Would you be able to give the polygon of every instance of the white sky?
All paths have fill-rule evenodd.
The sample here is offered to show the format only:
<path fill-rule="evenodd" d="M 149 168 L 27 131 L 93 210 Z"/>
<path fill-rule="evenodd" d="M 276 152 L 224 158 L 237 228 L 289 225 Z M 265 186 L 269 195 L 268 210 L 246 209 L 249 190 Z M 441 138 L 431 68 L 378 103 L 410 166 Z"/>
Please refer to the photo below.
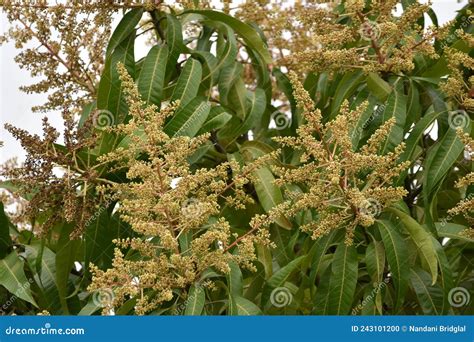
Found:
<path fill-rule="evenodd" d="M 41 120 L 44 114 L 31 112 L 31 107 L 45 102 L 45 95 L 29 95 L 22 92 L 17 89 L 22 85 L 27 85 L 33 83 L 28 71 L 20 69 L 13 60 L 17 52 L 12 43 L 0 46 L 0 141 L 4 141 L 4 147 L 0 147 L 0 163 L 12 157 L 18 156 L 21 161 L 25 155 L 20 145 L 3 127 L 7 122 L 33 133 L 41 134 Z M 457 10 L 463 7 L 467 2 L 467 0 L 433 0 L 433 8 L 438 17 L 439 23 L 441 24 L 453 18 Z M 48 117 L 54 126 L 60 128 L 62 127 L 62 120 L 59 113 L 49 113 Z M 0 32 L 4 32 L 8 25 L 4 15 L 0 12 Z"/>

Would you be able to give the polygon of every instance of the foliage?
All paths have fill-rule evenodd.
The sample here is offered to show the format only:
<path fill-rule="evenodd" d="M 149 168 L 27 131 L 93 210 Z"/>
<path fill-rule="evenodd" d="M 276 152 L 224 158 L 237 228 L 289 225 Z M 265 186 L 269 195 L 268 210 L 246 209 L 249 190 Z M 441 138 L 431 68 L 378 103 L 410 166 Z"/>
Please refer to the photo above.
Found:
<path fill-rule="evenodd" d="M 26 23 L 36 17 L 39 26 L 36 35 L 18 36 L 18 29 L 8 35 L 21 46 L 39 34 L 45 47 L 52 46 L 52 30 L 40 26 L 49 22 L 64 34 L 69 26 L 89 32 L 90 39 L 65 38 L 58 50 L 45 52 L 52 63 L 64 53 L 77 63 L 68 70 L 47 72 L 37 62 L 42 52 L 23 50 L 19 61 L 47 79 L 57 78 L 51 89 L 59 91 L 42 109 L 62 108 L 65 127 L 63 136 L 44 119 L 42 138 L 7 124 L 6 128 L 21 142 L 28 156 L 22 166 L 9 163 L 2 168 L 2 203 L 21 203 L 13 214 L 0 207 L 0 292 L 4 314 L 148 314 L 225 315 L 292 314 L 473 314 L 468 302 L 473 286 L 473 213 L 472 28 L 469 4 L 448 24 L 440 28 L 431 7 L 409 0 L 401 2 L 403 13 L 397 17 L 392 10 L 398 1 L 344 1 L 323 5 L 297 3 L 284 12 L 268 2 L 248 2 L 235 9 L 214 10 L 207 4 L 168 6 L 161 4 L 63 7 L 33 6 L 26 13 L 7 5 L 10 20 Z M 82 59 L 72 53 L 76 46 L 103 53 L 91 70 L 98 76 L 89 80 Z M 101 22 L 63 21 L 66 14 L 81 18 L 79 13 L 101 13 Z M 144 58 L 135 57 L 135 44 L 146 35 L 151 46 Z M 125 12 L 110 37 L 106 33 L 113 12 Z M 80 96 L 60 101 L 53 100 L 74 90 Z M 423 14 L 427 13 L 435 25 L 427 28 Z M 270 8 L 270 12 L 255 12 L 255 7 Z"/>

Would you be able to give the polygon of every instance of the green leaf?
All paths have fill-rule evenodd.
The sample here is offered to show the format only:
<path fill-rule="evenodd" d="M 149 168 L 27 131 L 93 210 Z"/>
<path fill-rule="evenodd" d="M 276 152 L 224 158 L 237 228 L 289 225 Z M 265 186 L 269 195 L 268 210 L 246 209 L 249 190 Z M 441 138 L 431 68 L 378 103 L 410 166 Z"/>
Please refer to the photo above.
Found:
<path fill-rule="evenodd" d="M 80 316 L 89 316 L 100 310 L 101 308 L 100 306 L 96 304 L 91 296 L 90 300 L 87 303 L 81 310 L 77 315 Z"/>
<path fill-rule="evenodd" d="M 239 296 L 243 294 L 243 282 L 242 273 L 238 264 L 232 261 L 230 262 L 229 263 L 230 271 L 226 276 L 228 284 L 229 295 L 235 295 Z"/>
<path fill-rule="evenodd" d="M 264 287 L 262 294 L 262 304 L 268 303 L 271 297 L 271 294 L 274 289 L 278 287 L 282 287 L 289 278 L 300 266 L 307 257 L 308 256 L 301 256 L 292 260 L 286 265 L 273 274 L 267 281 Z"/>
<path fill-rule="evenodd" d="M 167 25 L 166 34 L 166 41 L 169 47 L 169 57 L 167 69 L 167 76 L 172 74 L 176 66 L 176 64 L 180 55 L 183 51 L 185 47 L 183 43 L 182 28 L 180 21 L 171 14 L 166 14 L 166 21 Z"/>
<path fill-rule="evenodd" d="M 455 129 L 448 129 L 446 133 L 441 140 L 436 143 L 436 147 L 429 151 L 426 160 L 424 167 L 423 193 L 426 200 L 430 199 L 435 194 L 437 186 L 447 174 L 457 159 L 464 149 L 464 144 L 458 139 Z"/>
<path fill-rule="evenodd" d="M 431 277 L 427 272 L 421 269 L 417 268 L 418 269 L 410 269 L 410 276 L 411 284 L 417 296 L 420 305 L 423 311 L 427 315 L 438 315 L 442 313 L 443 307 L 443 303 L 444 293 L 442 289 L 438 284 L 434 285 L 430 284 Z"/>
<path fill-rule="evenodd" d="M 221 12 L 214 11 L 210 10 L 190 10 L 185 12 L 182 14 L 191 13 L 196 13 L 204 16 L 212 20 L 225 23 L 229 26 L 239 35 L 243 38 L 246 45 L 258 53 L 263 59 L 268 64 L 272 63 L 272 58 L 268 50 L 266 45 L 259 35 L 256 30 L 249 25 L 244 23 L 239 20 Z"/>
<path fill-rule="evenodd" d="M 112 216 L 110 214 L 110 208 L 107 207 L 115 203 L 105 203 L 99 207 L 90 220 L 83 235 L 84 241 L 84 265 L 86 274 L 89 274 L 89 264 L 92 263 L 101 269 L 106 269 L 111 267 L 115 246 L 112 240 L 116 239 L 130 237 L 132 233 L 130 227 L 121 220 L 120 220 L 116 214 Z"/>
<path fill-rule="evenodd" d="M 0 260 L 0 285 L 4 286 L 9 292 L 13 294 L 17 297 L 22 299 L 38 307 L 31 293 L 30 286 L 30 282 L 27 278 L 24 272 L 24 261 L 17 255 L 16 251 L 14 251 L 8 255 L 4 258 Z"/>
<path fill-rule="evenodd" d="M 442 314 L 449 314 L 451 306 L 449 302 L 449 292 L 454 286 L 454 282 L 453 275 L 452 266 L 447 257 L 443 247 L 433 236 L 432 241 L 436 251 L 436 256 L 438 261 L 440 272 L 440 279 L 441 277 L 440 285 L 443 290 L 444 294 L 443 299 Z"/>
<path fill-rule="evenodd" d="M 415 81 L 411 80 L 410 79 L 410 83 L 407 98 L 407 119 L 405 123 L 405 132 L 409 129 L 413 123 L 417 123 L 420 119 L 422 108 L 420 102 L 420 96 L 419 92 L 418 87 Z"/>
<path fill-rule="evenodd" d="M 317 239 L 308 254 L 308 256 L 311 260 L 310 283 L 314 284 L 317 276 L 321 268 L 323 257 L 330 246 L 333 242 L 334 238 L 336 234 L 335 230 L 331 232 L 331 233 Z"/>
<path fill-rule="evenodd" d="M 300 265 L 304 260 L 307 256 L 300 256 L 293 260 L 273 274 L 271 278 L 267 281 L 267 285 L 273 288 L 279 287 L 283 285 L 287 280 L 292 273 L 297 270 Z"/>
<path fill-rule="evenodd" d="M 36 278 L 38 285 L 42 291 L 41 298 L 38 298 L 38 302 L 42 309 L 48 310 L 50 313 L 54 313 L 61 308 L 56 281 L 56 255 L 48 248 L 39 244 L 35 244 L 33 245 L 26 245 L 25 249 L 31 269 L 35 269 L 34 265 L 38 264 L 37 274 Z"/>
<path fill-rule="evenodd" d="M 6 256 L 12 245 L 12 241 L 10 235 L 10 226 L 11 224 L 9 220 L 4 211 L 4 207 L 3 202 L 0 202 L 0 259 L 2 259 Z"/>
<path fill-rule="evenodd" d="M 126 102 L 122 93 L 122 87 L 118 72 L 116 67 L 119 62 L 125 65 L 126 69 L 133 77 L 135 64 L 134 59 L 134 51 L 135 31 L 131 31 L 133 32 L 123 41 L 119 44 L 110 57 L 107 58 L 99 84 L 97 99 L 97 110 L 109 111 L 104 113 L 112 117 L 107 117 L 108 121 L 107 124 L 117 124 L 124 120 L 128 111 Z"/>
<path fill-rule="evenodd" d="M 183 107 L 191 101 L 197 95 L 201 81 L 202 75 L 202 67 L 200 62 L 196 59 L 190 58 L 186 63 L 179 77 L 175 88 L 171 97 L 172 101 L 180 100 L 180 107 Z"/>
<path fill-rule="evenodd" d="M 242 122 L 239 117 L 235 116 L 231 119 L 225 127 L 219 132 L 218 137 L 221 139 L 235 139 L 243 134 L 245 134 L 260 120 L 265 110 L 266 106 L 266 98 L 264 90 L 257 88 L 254 92 L 250 92 L 245 89 L 246 95 L 246 103 L 245 107 L 248 112 L 247 113 L 244 120 Z M 231 140 L 227 145 L 228 145 L 235 140 Z"/>
<path fill-rule="evenodd" d="M 438 268 L 436 254 L 432 241 L 430 233 L 426 230 L 415 220 L 412 217 L 401 211 L 393 208 L 389 208 L 390 211 L 399 217 L 417 247 L 420 256 L 425 265 L 426 269 L 430 272 L 432 279 L 432 284 L 435 284 L 437 279 L 438 273 Z"/>
<path fill-rule="evenodd" d="M 186 301 L 187 303 L 185 311 L 185 315 L 201 315 L 204 307 L 205 301 L 205 292 L 203 287 L 199 285 L 195 284 L 191 286 L 189 291 L 188 296 Z"/>
<path fill-rule="evenodd" d="M 195 50 L 191 52 L 191 56 L 197 59 L 202 63 L 203 69 L 202 80 L 199 87 L 199 90 L 204 93 L 210 91 L 212 91 L 212 87 L 216 84 L 219 78 L 220 72 L 218 68 L 218 60 L 212 53 L 205 51 L 195 51 Z"/>
<path fill-rule="evenodd" d="M 262 167 L 253 173 L 257 180 L 255 184 L 254 184 L 257 195 L 260 202 L 265 211 L 268 212 L 277 205 L 283 202 L 283 196 L 280 188 L 275 185 L 274 182 L 275 179 L 272 173 L 268 167 Z M 283 216 L 279 216 L 275 221 L 280 227 L 290 230 L 292 228 L 291 222 Z"/>
<path fill-rule="evenodd" d="M 221 27 L 225 32 L 225 36 L 224 33 L 219 33 L 217 44 L 217 55 L 218 63 L 216 67 L 219 70 L 227 66 L 232 64 L 235 60 L 237 55 L 237 44 L 233 30 L 226 25 L 221 25 Z"/>
<path fill-rule="evenodd" d="M 144 101 L 148 104 L 155 104 L 159 108 L 163 95 L 163 91 L 168 55 L 168 49 L 166 45 L 162 46 L 153 46 L 145 59 L 138 80 L 138 89 Z"/>
<path fill-rule="evenodd" d="M 232 63 L 232 64 L 222 69 L 220 73 L 218 86 L 219 92 L 219 96 L 220 102 L 224 105 L 229 104 L 228 96 L 232 89 L 232 87 L 241 75 L 243 71 L 243 67 L 241 63 Z"/>
<path fill-rule="evenodd" d="M 367 285 L 364 292 L 363 300 L 363 304 L 359 312 L 363 315 L 369 315 L 373 316 L 378 314 L 377 301 L 380 297 L 380 290 L 376 293 L 376 288 L 370 285 Z"/>
<path fill-rule="evenodd" d="M 184 136 L 194 137 L 200 129 L 208 117 L 211 107 L 210 103 L 204 97 L 196 97 L 184 107 L 180 108 L 174 115 L 164 128 L 164 132 L 171 137 Z"/>
<path fill-rule="evenodd" d="M 406 272 L 407 264 L 409 257 L 407 245 L 403 239 L 397 231 L 397 229 L 392 222 L 384 220 L 378 220 L 377 223 L 378 228 L 381 234 L 386 253 L 386 256 L 391 273 L 394 280 L 394 284 L 396 291 L 396 303 L 395 307 L 398 308 L 402 305 L 408 285 L 408 273 Z"/>
<path fill-rule="evenodd" d="M 232 295 L 230 299 L 230 315 L 248 316 L 261 315 L 262 313 L 259 307 L 254 304 L 254 303 L 243 297 L 235 295 Z"/>
<path fill-rule="evenodd" d="M 468 242 L 474 242 L 474 238 L 473 240 L 465 235 L 460 234 L 469 227 L 467 227 L 459 224 L 443 222 L 437 222 L 439 223 L 435 223 L 436 228 L 439 236 L 448 238 L 452 239 L 456 239 Z"/>
<path fill-rule="evenodd" d="M 111 55 L 117 46 L 119 46 L 134 30 L 136 26 L 139 22 L 143 14 L 144 10 L 141 8 L 136 8 L 138 9 L 133 9 L 126 13 L 114 31 L 110 39 L 106 52 L 107 57 Z"/>
<path fill-rule="evenodd" d="M 328 267 L 322 275 L 323 282 L 322 280 L 317 288 L 316 293 L 314 300 L 314 308 L 313 313 L 316 315 L 328 315 L 329 305 L 329 296 L 331 292 L 331 287 L 330 283 L 331 275 L 331 268 Z"/>
<path fill-rule="evenodd" d="M 416 124 L 411 131 L 408 138 L 405 142 L 406 147 L 399 159 L 400 162 L 402 162 L 413 159 L 414 152 L 420 140 L 423 136 L 423 134 L 429 127 L 443 112 L 433 112 L 420 119 Z M 404 180 L 408 172 L 409 171 L 403 171 L 397 182 L 399 184 Z"/>
<path fill-rule="evenodd" d="M 332 270 L 330 282 L 329 303 L 328 313 L 332 315 L 341 315 L 348 314 L 352 305 L 352 301 L 356 290 L 358 270 L 358 263 L 357 252 L 354 246 L 348 246 L 343 242 L 341 242 L 336 249 L 332 263 Z"/>
<path fill-rule="evenodd" d="M 373 241 L 367 246 L 365 259 L 368 272 L 374 282 L 380 283 L 383 279 L 383 275 L 385 264 L 385 251 L 381 242 L 377 241 Z"/>
<path fill-rule="evenodd" d="M 382 102 L 384 102 L 392 91 L 392 89 L 390 85 L 377 74 L 379 73 L 370 72 L 367 78 L 367 84 L 368 88 L 374 96 Z"/>
<path fill-rule="evenodd" d="M 76 255 L 80 245 L 80 240 L 71 240 L 70 236 L 73 226 L 64 225 L 61 230 L 61 234 L 58 243 L 59 248 L 56 254 L 56 282 L 58 289 L 62 309 L 65 314 L 69 314 L 69 310 L 67 301 L 68 293 L 69 276 L 76 260 Z"/>
<path fill-rule="evenodd" d="M 224 108 L 220 106 L 215 106 L 211 108 L 209 116 L 207 120 L 203 125 L 197 134 L 198 135 L 205 134 L 203 133 L 209 132 L 220 129 L 226 125 L 231 119 L 232 115 L 226 112 Z"/>
<path fill-rule="evenodd" d="M 236 113 L 238 118 L 243 119 L 246 117 L 247 111 L 247 97 L 248 91 L 242 78 L 238 78 L 231 88 L 230 93 L 228 97 L 228 104 L 234 111 Z"/>
<path fill-rule="evenodd" d="M 406 96 L 396 89 L 389 95 L 383 116 L 388 119 L 394 117 L 396 120 L 396 122 L 391 129 L 381 149 L 382 154 L 386 154 L 387 152 L 391 151 L 398 145 L 403 141 L 405 123 L 407 114 L 406 109 Z"/>
<path fill-rule="evenodd" d="M 278 68 L 274 68 L 272 72 L 275 77 L 278 87 L 285 95 L 288 99 L 291 107 L 292 113 L 296 113 L 296 102 L 293 95 L 293 88 L 290 81 L 286 75 Z"/>
<path fill-rule="evenodd" d="M 362 71 L 358 71 L 354 72 L 345 74 L 341 81 L 339 83 L 335 91 L 333 100 L 332 101 L 330 109 L 329 120 L 333 119 L 339 112 L 339 109 L 345 99 L 346 99 L 352 94 L 362 81 L 365 77 Z"/>

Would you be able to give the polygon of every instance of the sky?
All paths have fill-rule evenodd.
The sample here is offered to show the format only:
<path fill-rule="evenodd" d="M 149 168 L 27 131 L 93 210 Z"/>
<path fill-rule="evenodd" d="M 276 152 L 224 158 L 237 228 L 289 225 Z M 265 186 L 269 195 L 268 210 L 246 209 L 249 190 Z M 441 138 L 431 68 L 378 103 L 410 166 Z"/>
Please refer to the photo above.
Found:
<path fill-rule="evenodd" d="M 19 86 L 32 84 L 33 80 L 28 71 L 20 69 L 13 60 L 17 51 L 11 42 L 0 47 L 0 141 L 4 141 L 4 146 L 0 148 L 0 163 L 17 156 L 20 161 L 24 159 L 24 153 L 20 145 L 3 127 L 7 122 L 33 133 L 41 135 L 41 120 L 44 114 L 31 112 L 31 107 L 45 103 L 46 95 L 30 94 L 25 94 L 19 90 Z M 457 10 L 461 8 L 466 4 L 468 0 L 433 0 L 433 9 L 438 16 L 438 20 L 440 24 L 444 23 L 454 17 Z M 62 130 L 62 121 L 60 113 L 48 113 L 48 117 L 52 125 Z M 0 32 L 4 32 L 8 25 L 4 14 L 0 12 Z"/>

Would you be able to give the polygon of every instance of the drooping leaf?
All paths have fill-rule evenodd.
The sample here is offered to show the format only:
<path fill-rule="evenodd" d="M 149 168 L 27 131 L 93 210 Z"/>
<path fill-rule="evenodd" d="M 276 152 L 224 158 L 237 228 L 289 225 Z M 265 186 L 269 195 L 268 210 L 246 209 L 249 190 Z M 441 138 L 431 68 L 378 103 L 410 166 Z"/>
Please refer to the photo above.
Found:
<path fill-rule="evenodd" d="M 434 194 L 438 185 L 448 172 L 464 149 L 464 144 L 458 139 L 455 129 L 448 129 L 446 133 L 436 145 L 436 148 L 432 149 L 428 154 L 424 168 L 423 193 L 426 200 L 430 199 Z"/>
<path fill-rule="evenodd" d="M 444 222 L 439 222 L 435 224 L 438 234 L 440 237 L 444 237 L 452 239 L 456 239 L 468 242 L 474 242 L 474 239 L 469 238 L 467 235 L 464 235 L 461 233 L 467 229 L 467 227 L 459 224 Z"/>
<path fill-rule="evenodd" d="M 185 136 L 193 137 L 199 131 L 206 120 L 209 114 L 211 107 L 210 103 L 204 98 L 200 97 L 196 97 L 185 106 L 177 110 L 169 122 L 165 125 L 164 130 L 170 137 Z"/>
<path fill-rule="evenodd" d="M 409 266 L 408 261 L 408 249 L 405 242 L 398 232 L 392 222 L 384 220 L 378 220 L 377 225 L 382 237 L 383 242 L 390 271 L 394 280 L 394 284 L 396 292 L 396 303 L 395 307 L 400 307 L 403 302 L 408 285 L 408 274 L 404 269 Z"/>
<path fill-rule="evenodd" d="M 253 92 L 246 92 L 246 104 L 245 108 L 248 111 L 243 122 L 238 116 L 234 116 L 222 130 L 218 134 L 219 138 L 224 139 L 234 139 L 241 135 L 246 133 L 260 120 L 265 110 L 266 104 L 266 100 L 265 93 L 262 89 L 258 88 Z"/>
<path fill-rule="evenodd" d="M 117 46 L 119 46 L 132 32 L 135 28 L 139 22 L 144 12 L 143 8 L 136 8 L 138 9 L 133 9 L 126 13 L 114 31 L 109 41 L 107 48 L 106 55 L 107 57 L 111 55 Z"/>
<path fill-rule="evenodd" d="M 282 287 L 288 279 L 300 266 L 304 260 L 305 260 L 306 256 L 301 256 L 296 258 L 291 261 L 286 265 L 273 274 L 267 281 L 264 287 L 262 295 L 262 302 L 263 304 L 267 303 L 270 299 L 271 293 L 275 288 Z"/>
<path fill-rule="evenodd" d="M 220 71 L 217 66 L 218 64 L 218 60 L 212 53 L 205 51 L 197 51 L 195 50 L 191 52 L 191 56 L 197 59 L 201 62 L 203 71 L 202 74 L 202 80 L 199 88 L 200 92 L 206 92 L 211 91 L 212 87 L 217 83 L 219 79 Z"/>
<path fill-rule="evenodd" d="M 169 57 L 167 65 L 167 75 L 166 79 L 169 79 L 170 75 L 174 72 L 179 56 L 183 52 L 184 48 L 182 32 L 182 27 L 180 22 L 177 18 L 170 14 L 166 14 L 166 21 L 167 25 L 166 34 L 166 41 L 169 47 Z"/>
<path fill-rule="evenodd" d="M 56 280 L 56 261 L 55 254 L 47 247 L 37 244 L 34 244 L 25 246 L 28 261 L 32 267 L 34 263 L 39 265 L 36 277 L 35 276 L 36 281 L 42 292 L 40 298 L 38 298 L 38 303 L 42 309 L 47 310 L 51 313 L 57 312 L 61 306 Z"/>
<path fill-rule="evenodd" d="M 345 74 L 341 81 L 339 83 L 334 95 L 330 109 L 329 119 L 333 119 L 338 113 L 340 107 L 345 99 L 346 99 L 352 94 L 362 81 L 365 75 L 360 71 Z"/>
<path fill-rule="evenodd" d="M 266 45 L 257 32 L 251 26 L 240 21 L 239 20 L 221 12 L 214 11 L 210 10 L 190 10 L 183 13 L 196 13 L 204 16 L 212 20 L 225 23 L 234 30 L 237 34 L 243 38 L 245 43 L 252 49 L 258 53 L 263 59 L 267 63 L 271 63 L 272 59 Z"/>
<path fill-rule="evenodd" d="M 24 271 L 24 261 L 18 256 L 16 251 L 13 251 L 4 258 L 0 260 L 0 285 L 4 286 L 9 292 L 13 294 L 17 297 L 22 299 L 32 304 L 37 307 L 36 301 L 34 299 L 31 293 L 30 282 L 27 278 Z"/>
<path fill-rule="evenodd" d="M 248 316 L 261 315 L 262 313 L 260 309 L 254 303 L 243 297 L 236 295 L 232 295 L 230 301 L 230 315 Z"/>
<path fill-rule="evenodd" d="M 56 282 L 58 289 L 62 309 L 64 314 L 69 314 L 69 309 L 67 299 L 69 295 L 68 291 L 70 274 L 76 260 L 77 252 L 80 246 L 80 240 L 71 240 L 70 236 L 73 226 L 69 225 L 64 225 L 61 231 L 61 236 L 59 237 L 58 248 L 56 252 Z"/>
<path fill-rule="evenodd" d="M 220 101 L 224 105 L 229 103 L 228 98 L 231 91 L 232 87 L 243 72 L 243 68 L 242 64 L 238 63 L 232 63 L 232 64 L 222 69 L 221 74 L 220 72 L 218 87 L 219 91 Z"/>
<path fill-rule="evenodd" d="M 438 315 L 442 313 L 443 303 L 443 298 L 444 296 L 443 291 L 438 284 L 435 285 L 431 284 L 431 277 L 427 272 L 420 268 L 410 269 L 410 276 L 411 284 L 417 296 L 420 305 L 423 311 L 427 315 Z"/>
<path fill-rule="evenodd" d="M 201 64 L 198 60 L 191 58 L 186 62 L 184 67 L 179 77 L 175 88 L 171 97 L 171 100 L 173 101 L 180 100 L 180 107 L 183 107 L 191 101 L 197 95 L 201 81 L 202 73 L 202 68 Z"/>
<path fill-rule="evenodd" d="M 241 296 L 243 292 L 243 286 L 242 273 L 239 266 L 234 262 L 229 262 L 230 271 L 227 275 L 226 277 L 228 282 L 228 287 L 229 293 L 230 295 L 234 295 Z"/>
<path fill-rule="evenodd" d="M 433 237 L 431 237 L 436 252 L 436 256 L 438 261 L 440 273 L 440 284 L 442 289 L 444 293 L 443 298 L 443 304 L 441 310 L 441 314 L 448 314 L 451 307 L 449 300 L 449 292 L 454 286 L 454 281 L 453 277 L 452 266 L 448 259 L 444 250 L 441 244 Z"/>
<path fill-rule="evenodd" d="M 168 59 L 168 49 L 166 45 L 161 46 L 153 46 L 143 62 L 143 66 L 140 72 L 140 75 L 138 79 L 138 89 L 144 101 L 148 104 L 155 104 L 159 108 L 163 95 L 163 89 L 165 77 L 167 61 Z"/>
<path fill-rule="evenodd" d="M 127 38 L 120 43 L 115 49 L 113 53 L 107 58 L 102 75 L 100 80 L 97 97 L 97 108 L 103 115 L 107 115 L 107 126 L 120 123 L 124 120 L 127 113 L 127 107 L 122 90 L 122 86 L 117 69 L 117 64 L 120 63 L 124 64 L 128 72 L 134 77 L 134 66 L 135 68 L 134 54 L 135 30 L 131 32 Z"/>
<path fill-rule="evenodd" d="M 358 264 L 357 252 L 354 246 L 348 246 L 342 241 L 337 248 L 332 263 L 330 285 L 328 313 L 334 315 L 341 315 L 348 314 L 351 308 L 353 299 L 357 284 Z"/>
<path fill-rule="evenodd" d="M 383 275 L 385 264 L 385 251 L 381 242 L 377 241 L 373 241 L 367 246 L 365 259 L 368 272 L 374 282 L 378 282 L 380 283 L 383 279 Z"/>
<path fill-rule="evenodd" d="M 384 80 L 380 77 L 378 73 L 371 72 L 368 76 L 367 81 L 367 85 L 372 94 L 381 101 L 385 101 L 391 92 L 392 90 L 391 86 Z"/>
<path fill-rule="evenodd" d="M 436 255 L 434 247 L 432 242 L 431 235 L 428 231 L 423 228 L 419 223 L 410 216 L 403 212 L 397 209 L 389 208 L 389 210 L 399 217 L 417 247 L 420 256 L 426 268 L 430 273 L 432 278 L 432 284 L 435 284 L 437 279 L 438 273 L 438 268 Z"/>
<path fill-rule="evenodd" d="M 398 145 L 402 142 L 407 113 L 406 110 L 406 96 L 399 91 L 398 89 L 394 89 L 392 93 L 389 95 L 383 116 L 386 118 L 390 118 L 394 117 L 396 121 L 389 133 L 382 147 L 381 148 L 382 154 L 386 154 L 387 152 L 391 151 Z"/>
<path fill-rule="evenodd" d="M 0 202 L 0 259 L 2 259 L 7 255 L 9 250 L 12 245 L 12 241 L 10 235 L 10 222 L 4 211 L 4 207 L 3 202 Z"/>
<path fill-rule="evenodd" d="M 399 161 L 402 162 L 410 160 L 414 157 L 414 152 L 418 144 L 424 133 L 434 121 L 443 113 L 441 112 L 433 112 L 420 119 L 416 124 L 411 131 L 409 136 L 405 142 L 406 148 L 400 156 Z M 399 178 L 398 183 L 399 183 L 405 178 L 408 171 L 403 171 Z"/>
<path fill-rule="evenodd" d="M 275 179 L 272 173 L 268 167 L 262 167 L 254 172 L 255 177 L 257 178 L 257 182 L 254 184 L 257 195 L 262 206 L 266 212 L 268 212 L 277 205 L 283 202 L 283 196 L 279 187 L 274 184 Z M 292 228 L 291 222 L 283 216 L 281 216 L 276 219 L 276 223 L 283 228 L 288 229 Z"/>
<path fill-rule="evenodd" d="M 205 301 L 205 292 L 203 287 L 197 284 L 195 284 L 190 288 L 187 299 L 187 303 L 185 311 L 185 315 L 201 315 L 204 307 Z"/>
<path fill-rule="evenodd" d="M 320 238 L 315 242 L 308 255 L 311 259 L 310 283 L 313 285 L 320 270 L 323 257 L 330 246 L 333 242 L 335 237 L 336 231 L 332 231 L 331 233 Z"/>
<path fill-rule="evenodd" d="M 323 281 L 320 282 L 318 288 L 317 286 L 316 294 L 314 298 L 314 304 L 313 313 L 316 315 L 328 315 L 329 307 L 329 296 L 331 292 L 330 282 L 331 276 L 331 268 L 327 268 L 322 275 Z"/>
<path fill-rule="evenodd" d="M 207 121 L 203 125 L 197 134 L 198 135 L 215 130 L 218 130 L 225 126 L 231 119 L 232 115 L 227 112 L 223 107 L 219 106 L 215 106 L 211 108 Z"/>
<path fill-rule="evenodd" d="M 275 288 L 276 287 L 282 286 L 291 274 L 298 269 L 298 268 L 303 261 L 306 256 L 300 256 L 293 260 L 289 263 L 273 274 L 271 278 L 267 281 L 267 284 L 271 287 Z"/>

